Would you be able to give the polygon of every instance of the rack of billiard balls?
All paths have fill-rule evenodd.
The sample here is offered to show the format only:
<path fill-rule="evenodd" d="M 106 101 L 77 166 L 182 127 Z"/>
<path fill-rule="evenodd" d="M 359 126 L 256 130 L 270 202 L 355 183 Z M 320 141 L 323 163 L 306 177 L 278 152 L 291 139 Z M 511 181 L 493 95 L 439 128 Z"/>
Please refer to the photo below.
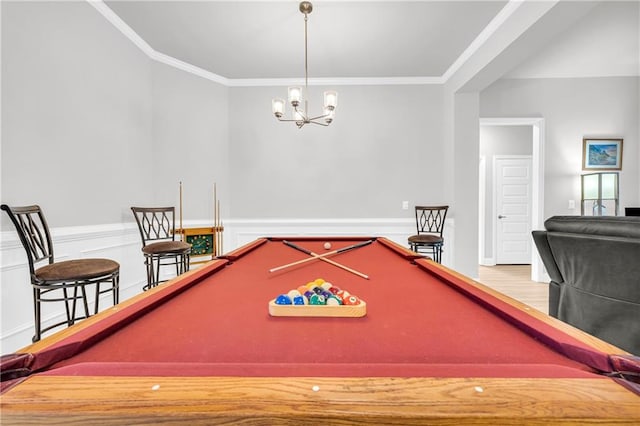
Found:
<path fill-rule="evenodd" d="M 279 305 L 331 305 L 335 306 L 340 305 L 356 305 L 360 303 L 360 299 L 356 296 L 352 295 L 348 292 L 337 287 L 321 278 L 318 279 L 292 290 L 285 294 L 281 294 L 275 298 L 275 303 Z"/>
<path fill-rule="evenodd" d="M 269 303 L 270 314 L 276 316 L 362 316 L 366 314 L 366 303 L 356 296 L 328 282 L 321 278 L 317 279 L 290 291 L 279 295 Z"/>

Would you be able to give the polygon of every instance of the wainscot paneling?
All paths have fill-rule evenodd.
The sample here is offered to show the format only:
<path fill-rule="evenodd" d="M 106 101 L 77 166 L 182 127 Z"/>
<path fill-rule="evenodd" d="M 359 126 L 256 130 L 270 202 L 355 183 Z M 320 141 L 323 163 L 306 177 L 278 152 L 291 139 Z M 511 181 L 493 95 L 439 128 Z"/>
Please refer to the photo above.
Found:
<path fill-rule="evenodd" d="M 51 228 L 56 261 L 86 258 L 110 258 L 120 263 L 120 300 L 123 301 L 141 292 L 146 279 L 139 233 L 135 224 L 115 224 L 94 226 L 61 228 Z M 2 354 L 13 352 L 31 343 L 34 331 L 33 297 L 30 282 L 26 254 L 15 231 L 6 231 L 1 233 L 0 250 L 1 259 L 0 272 L 0 303 L 1 307 L 0 348 Z M 65 318 L 63 303 L 44 303 L 42 309 L 43 327 L 61 321 Z M 112 305 L 111 295 L 103 295 L 100 301 L 101 310 Z"/>
<path fill-rule="evenodd" d="M 56 260 L 103 257 L 112 259 L 120 263 L 120 300 L 123 301 L 141 292 L 146 279 L 139 232 L 135 223 L 51 229 Z M 228 252 L 258 238 L 273 236 L 382 236 L 406 247 L 407 237 L 415 232 L 415 223 L 413 219 L 399 218 L 395 219 L 281 219 L 249 220 L 237 219 L 224 221 L 223 250 Z M 33 333 L 33 304 L 26 255 L 15 231 L 0 232 L 0 297 L 1 313 L 0 336 L 0 352 L 5 355 L 30 344 Z M 445 225 L 445 248 L 442 259 L 443 264 L 450 265 L 453 258 L 454 224 L 453 219 L 448 219 Z M 64 308 L 62 304 L 48 303 L 43 306 L 43 326 L 64 319 Z M 211 226 L 209 221 L 184 221 L 183 227 Z M 110 296 L 106 295 L 99 302 L 103 310 L 111 305 Z M 170 278 L 172 271 L 164 270 L 162 278 Z"/>
<path fill-rule="evenodd" d="M 415 219 L 397 218 L 395 219 L 288 219 L 248 220 L 236 219 L 225 222 L 224 247 L 225 251 L 238 247 L 261 237 L 286 236 L 376 236 L 385 237 L 403 246 L 408 247 L 407 237 L 415 233 Z M 449 266 L 453 260 L 454 223 L 453 219 L 447 219 L 444 232 L 445 246 L 442 257 L 442 263 Z"/>

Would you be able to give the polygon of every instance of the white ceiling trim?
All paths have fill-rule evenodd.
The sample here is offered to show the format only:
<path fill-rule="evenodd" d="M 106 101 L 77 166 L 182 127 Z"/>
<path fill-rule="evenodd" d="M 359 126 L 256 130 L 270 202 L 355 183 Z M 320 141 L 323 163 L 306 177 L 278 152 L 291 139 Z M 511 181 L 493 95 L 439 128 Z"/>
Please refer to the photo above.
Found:
<path fill-rule="evenodd" d="M 346 85 L 414 85 L 443 84 L 444 80 L 440 77 L 356 77 L 352 78 L 309 78 L 308 83 L 311 86 L 324 86 L 329 85 L 333 86 Z M 277 86 L 304 85 L 304 78 L 276 78 L 272 79 L 228 79 L 229 86 L 235 87 L 268 86 Z"/>
<path fill-rule="evenodd" d="M 154 50 L 150 57 L 157 61 L 176 68 L 190 73 L 226 86 L 231 86 L 231 80 L 206 70 L 182 61 L 170 56 Z"/>
<path fill-rule="evenodd" d="M 525 0 L 510 0 L 465 50 L 456 60 L 443 75 L 442 78 L 446 83 L 454 73 L 459 70 L 464 63 L 471 58 L 471 57 L 505 22 L 522 4 Z"/>
<path fill-rule="evenodd" d="M 230 80 L 224 77 L 177 59 L 168 55 L 158 52 L 154 49 L 101 0 L 85 0 L 90 4 L 110 23 L 131 41 L 147 55 L 152 59 L 165 64 L 226 86 L 230 86 Z"/>
<path fill-rule="evenodd" d="M 494 126 L 498 125 L 503 126 L 512 126 L 531 125 L 535 125 L 539 123 L 545 119 L 541 117 L 482 117 L 478 120 L 480 121 L 480 126 Z"/>
<path fill-rule="evenodd" d="M 132 42 L 146 54 L 150 57 L 155 53 L 155 50 L 130 27 L 101 0 L 85 0 L 97 10 L 115 27 L 120 31 Z"/>
<path fill-rule="evenodd" d="M 153 48 L 101 0 L 85 0 L 91 5 L 109 22 L 147 55 L 152 59 L 184 71 L 229 87 L 285 86 L 304 83 L 304 79 L 230 79 L 211 72 L 157 51 Z M 337 85 L 419 85 L 444 84 L 491 36 L 525 0 L 510 0 L 505 6 L 441 77 L 389 77 L 323 78 L 309 79 L 308 84 L 312 86 Z"/>

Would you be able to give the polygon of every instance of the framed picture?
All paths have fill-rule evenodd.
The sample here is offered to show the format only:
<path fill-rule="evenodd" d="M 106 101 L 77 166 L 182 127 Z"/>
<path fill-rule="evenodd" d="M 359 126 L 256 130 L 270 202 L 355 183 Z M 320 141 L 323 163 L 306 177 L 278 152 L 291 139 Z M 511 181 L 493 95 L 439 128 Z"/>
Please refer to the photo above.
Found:
<path fill-rule="evenodd" d="M 583 170 L 621 170 L 622 166 L 622 157 L 623 139 L 595 139 L 583 138 Z"/>

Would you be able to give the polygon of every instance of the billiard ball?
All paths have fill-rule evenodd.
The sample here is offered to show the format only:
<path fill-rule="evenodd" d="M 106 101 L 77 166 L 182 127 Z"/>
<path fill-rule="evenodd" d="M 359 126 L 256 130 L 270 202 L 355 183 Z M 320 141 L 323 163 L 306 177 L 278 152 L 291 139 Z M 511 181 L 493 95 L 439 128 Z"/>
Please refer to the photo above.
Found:
<path fill-rule="evenodd" d="M 343 303 L 341 299 L 334 295 L 332 295 L 326 298 L 326 304 L 335 306 L 338 305 L 342 305 Z"/>
<path fill-rule="evenodd" d="M 355 296 L 351 295 L 346 298 L 343 299 L 344 306 L 345 305 L 356 305 L 360 303 L 360 300 Z"/>
<path fill-rule="evenodd" d="M 324 242 L 324 247 L 327 251 L 328 250 L 331 248 L 331 243 L 327 242 L 325 244 Z"/>
<path fill-rule="evenodd" d="M 301 291 L 293 289 L 295 290 L 291 290 L 286 294 L 290 297 L 289 298 L 293 300 L 294 297 L 299 296 L 302 294 L 299 292 Z"/>
<path fill-rule="evenodd" d="M 298 295 L 298 296 L 293 297 L 292 302 L 293 300 L 293 305 L 304 305 L 308 304 L 307 299 L 306 297 L 302 295 Z"/>
<path fill-rule="evenodd" d="M 309 299 L 309 304 L 312 305 L 324 305 L 326 304 L 326 300 L 324 296 L 317 294 L 313 294 Z"/>
<path fill-rule="evenodd" d="M 291 299 L 288 295 L 284 294 L 281 294 L 276 298 L 275 303 L 279 305 L 290 305 L 292 304 L 292 300 Z"/>

